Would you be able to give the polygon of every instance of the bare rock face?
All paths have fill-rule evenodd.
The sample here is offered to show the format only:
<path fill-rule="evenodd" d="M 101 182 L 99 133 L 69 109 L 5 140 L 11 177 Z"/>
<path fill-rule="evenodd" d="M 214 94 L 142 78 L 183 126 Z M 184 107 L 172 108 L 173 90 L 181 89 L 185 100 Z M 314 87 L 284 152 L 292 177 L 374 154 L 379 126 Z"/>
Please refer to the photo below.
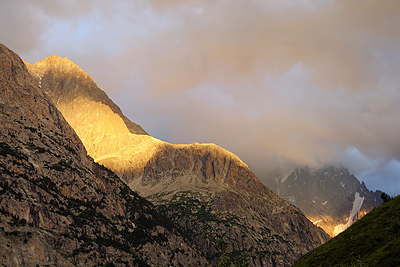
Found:
<path fill-rule="evenodd" d="M 108 97 L 103 91 L 98 88 L 89 75 L 68 59 L 55 56 L 54 55 L 32 65 L 25 62 L 36 83 L 36 86 L 43 90 L 51 99 L 81 139 L 89 155 L 97 162 L 119 173 L 125 171 L 127 166 L 130 166 L 129 171 L 143 168 L 162 142 L 150 136 L 138 125 L 130 121 L 123 115 L 121 111 Z"/>
<path fill-rule="evenodd" d="M 378 191 L 374 192 L 367 189 L 364 183 L 360 183 L 356 177 L 343 168 L 337 168 L 332 166 L 328 166 L 315 170 L 307 167 L 295 168 L 288 176 L 280 177 L 271 183 L 271 187 L 283 198 L 300 208 L 312 222 L 322 228 L 332 237 L 336 236 L 375 207 L 380 206 L 383 202 L 380 196 L 382 192 Z"/>
<path fill-rule="evenodd" d="M 0 262 L 5 266 L 100 266 L 112 263 L 117 266 L 155 266 L 176 265 L 207 266 L 208 262 L 178 231 L 170 220 L 158 212 L 153 205 L 129 189 L 114 173 L 96 163 L 88 156 L 84 147 L 79 138 L 38 84 L 38 80 L 30 75 L 25 65 L 17 55 L 4 46 L 0 44 Z"/>
<path fill-rule="evenodd" d="M 158 206 L 159 210 L 164 212 L 180 226 L 182 230 L 206 255 L 209 260 L 214 264 L 220 261 L 236 264 L 247 262 L 252 266 L 288 266 L 297 258 L 328 240 L 328 235 L 307 220 L 300 210 L 282 199 L 263 184 L 237 156 L 213 144 L 194 144 L 190 145 L 170 145 L 160 149 L 157 153 L 148 163 L 141 175 L 130 180 L 128 176 L 123 177 L 129 185 Z"/>
<path fill-rule="evenodd" d="M 59 57 L 57 63 L 54 56 L 32 65 L 28 65 L 33 77 L 39 77 L 36 82 L 51 98 L 81 139 L 90 156 L 119 175 L 131 188 L 157 205 L 158 209 L 168 216 L 179 228 L 202 252 L 211 264 L 215 265 L 219 262 L 226 264 L 248 264 L 252 266 L 289 266 L 300 256 L 326 242 L 330 238 L 323 230 L 315 226 L 305 217 L 301 211 L 281 198 L 264 185 L 237 156 L 213 144 L 174 145 L 166 143 L 147 135 L 134 133 L 115 107 L 104 99 L 109 99 L 94 83 L 90 83 L 90 87 L 80 85 L 82 81 L 90 80 L 80 68 L 70 66 L 68 61 Z M 91 97 L 91 93 L 105 97 L 99 99 Z M 73 87 L 68 81 L 74 80 Z"/>
<path fill-rule="evenodd" d="M 119 107 L 114 104 L 103 91 L 98 90 L 97 86 L 90 76 L 67 58 L 62 58 L 58 56 L 51 56 L 32 65 L 24 61 L 30 72 L 34 74 L 32 77 L 39 88 L 43 89 L 46 94 L 50 96 L 59 109 L 62 109 L 62 102 L 60 106 L 60 101 L 64 99 L 63 103 L 76 101 L 81 98 L 85 99 L 87 101 L 92 101 L 96 103 L 100 103 L 106 106 L 122 120 L 131 133 L 141 135 L 148 135 L 140 126 L 132 122 L 123 115 Z M 56 79 L 52 78 L 55 76 L 57 77 Z"/>

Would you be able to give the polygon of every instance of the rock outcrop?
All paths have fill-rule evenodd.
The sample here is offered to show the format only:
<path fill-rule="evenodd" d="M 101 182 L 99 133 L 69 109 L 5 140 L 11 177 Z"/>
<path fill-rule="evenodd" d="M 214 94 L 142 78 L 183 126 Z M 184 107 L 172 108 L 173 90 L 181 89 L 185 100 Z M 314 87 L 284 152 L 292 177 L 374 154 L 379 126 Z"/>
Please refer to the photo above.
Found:
<path fill-rule="evenodd" d="M 359 180 L 346 169 L 329 166 L 314 170 L 308 167 L 296 168 L 287 176 L 280 177 L 270 182 L 271 188 L 283 198 L 300 208 L 311 221 L 325 230 L 332 237 L 340 233 L 375 207 L 380 206 L 383 202 L 381 198 L 381 191 L 374 192 L 367 189 L 364 183 L 360 183 Z"/>
<path fill-rule="evenodd" d="M 43 91 L 36 78 L 31 76 L 22 60 L 12 51 L 0 44 L 0 262 L 5 266 L 103 266 L 107 264 L 111 266 L 155 266 L 178 265 L 207 266 L 208 262 L 186 238 L 182 237 L 169 219 L 159 213 L 152 204 L 132 191 L 111 171 L 96 163 L 88 156 L 84 146 L 75 132 L 65 120 L 52 101 Z M 130 123 L 131 131 L 137 130 L 145 137 L 146 133 Z M 83 80 L 89 84 L 91 80 Z"/>
<path fill-rule="evenodd" d="M 264 185 L 237 156 L 213 144 L 172 145 L 161 141 L 143 133 L 132 131 L 124 116 L 117 112 L 114 104 L 91 96 L 105 95 L 94 83 L 90 82 L 90 88 L 80 84 L 91 80 L 79 67 L 71 65 L 69 60 L 51 57 L 28 67 L 38 86 L 42 88 L 51 98 L 81 139 L 89 154 L 99 163 L 113 170 L 131 188 L 157 205 L 158 210 L 167 215 L 194 244 L 201 250 L 212 265 L 222 262 L 226 264 L 248 263 L 252 266 L 288 266 L 305 253 L 317 247 L 330 238 L 322 229 L 312 224 L 301 211 L 281 198 Z"/>

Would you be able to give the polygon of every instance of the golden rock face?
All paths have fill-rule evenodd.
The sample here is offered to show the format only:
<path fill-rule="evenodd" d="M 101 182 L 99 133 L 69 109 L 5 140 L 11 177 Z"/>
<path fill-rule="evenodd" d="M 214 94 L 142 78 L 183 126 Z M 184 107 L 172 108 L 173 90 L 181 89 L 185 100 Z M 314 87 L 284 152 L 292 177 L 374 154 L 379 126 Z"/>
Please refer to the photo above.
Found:
<path fill-rule="evenodd" d="M 98 88 L 96 84 L 88 74 L 68 59 L 57 56 L 52 56 L 35 63 L 34 65 L 24 62 L 32 76 L 36 81 L 37 86 L 43 90 L 53 101 L 58 108 L 66 110 L 66 105 L 80 98 L 101 103 L 107 106 L 122 119 L 131 133 L 141 135 L 149 135 L 140 126 L 132 122 L 123 115 L 119 107 L 115 105 L 103 91 Z"/>
<path fill-rule="evenodd" d="M 25 62 L 33 77 L 37 79 L 38 86 L 51 97 L 54 103 L 81 139 L 89 155 L 97 162 L 109 168 L 121 176 L 125 174 L 126 179 L 132 180 L 135 174 L 143 172 L 144 168 L 155 155 L 167 150 L 177 150 L 200 155 L 209 150 L 213 159 L 226 154 L 236 159 L 239 164 L 246 166 L 237 156 L 218 146 L 211 144 L 172 145 L 149 136 L 140 126 L 129 121 L 103 91 L 99 89 L 89 75 L 68 59 L 55 56 L 51 56 L 32 65 Z M 183 163 L 181 159 L 177 166 L 182 166 Z"/>
<path fill-rule="evenodd" d="M 32 77 L 21 59 L 9 49 L 0 44 L 0 227 L 0 256 L 2 264 L 8 266 L 75 266 L 85 264 L 89 266 L 101 266 L 109 262 L 123 261 L 127 266 L 143 266 L 143 261 L 150 266 L 179 265 L 186 264 L 190 266 L 208 266 L 208 262 L 192 244 L 179 234 L 176 230 L 150 203 L 133 192 L 117 177 L 107 169 L 98 165 L 89 157 L 80 139 L 41 87 L 46 87 L 44 83 L 36 75 Z M 107 128 L 108 134 L 115 134 L 116 129 Z M 52 80 L 53 84 L 67 82 Z M 71 65 L 66 65 L 70 70 L 75 68 Z M 142 229 L 137 226 L 147 224 Z"/>
<path fill-rule="evenodd" d="M 83 97 L 80 97 L 69 103 L 60 102 L 58 107 L 63 115 L 74 129 L 82 141 L 89 155 L 97 162 L 113 170 L 117 173 L 122 174 L 128 169 L 141 169 L 154 153 L 158 145 L 162 142 L 148 135 L 132 134 L 120 116 L 112 111 L 109 106 L 102 103 L 96 102 Z"/>
<path fill-rule="evenodd" d="M 108 97 L 104 92 L 99 89 L 89 75 L 68 59 L 56 56 L 52 56 L 33 64 L 26 63 L 33 77 L 37 79 L 38 87 L 42 88 L 45 93 L 48 94 L 64 117 L 73 128 L 82 141 L 89 155 L 97 162 L 111 169 L 120 175 L 126 171 L 130 172 L 140 170 L 155 152 L 156 148 L 164 142 L 149 136 L 140 126 L 130 121 L 123 115 L 121 111 Z"/>
<path fill-rule="evenodd" d="M 101 91 L 87 74 L 67 60 L 55 56 L 27 66 L 37 83 L 50 97 L 82 141 L 88 153 L 94 160 L 115 172 L 129 187 L 155 204 L 170 217 L 202 252 L 209 256 L 212 265 L 216 264 L 223 253 L 238 250 L 243 257 L 256 258 L 255 266 L 272 266 L 274 262 L 281 262 L 283 266 L 293 263 L 297 258 L 328 240 L 329 236 L 306 219 L 302 212 L 275 194 L 256 177 L 242 160 L 232 153 L 214 144 L 200 144 L 178 145 L 170 144 L 149 136 L 140 126 L 129 121 L 115 104 Z"/>

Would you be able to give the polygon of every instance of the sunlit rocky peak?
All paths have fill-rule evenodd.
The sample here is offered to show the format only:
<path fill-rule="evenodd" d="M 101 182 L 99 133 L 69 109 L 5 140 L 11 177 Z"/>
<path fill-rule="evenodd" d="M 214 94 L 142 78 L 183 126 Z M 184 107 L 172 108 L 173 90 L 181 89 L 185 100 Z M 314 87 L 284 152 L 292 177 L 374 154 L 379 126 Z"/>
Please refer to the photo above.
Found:
<path fill-rule="evenodd" d="M 27 66 L 39 87 L 48 94 L 82 141 L 89 155 L 97 162 L 112 170 L 132 189 L 155 204 L 176 223 L 195 245 L 208 256 L 212 265 L 216 265 L 223 253 L 232 253 L 231 258 L 238 261 L 241 257 L 255 259 L 253 266 L 273 266 L 275 261 L 287 266 L 303 254 L 328 240 L 329 236 L 305 218 L 302 212 L 281 198 L 259 180 L 239 157 L 214 144 L 200 144 L 178 145 L 170 144 L 149 136 L 142 128 L 125 117 L 121 111 L 91 79 L 85 72 L 72 66 L 69 60 L 63 68 L 64 60 L 57 57 L 58 61 L 54 63 L 52 58 Z M 238 255 L 233 252 L 240 251 Z"/>

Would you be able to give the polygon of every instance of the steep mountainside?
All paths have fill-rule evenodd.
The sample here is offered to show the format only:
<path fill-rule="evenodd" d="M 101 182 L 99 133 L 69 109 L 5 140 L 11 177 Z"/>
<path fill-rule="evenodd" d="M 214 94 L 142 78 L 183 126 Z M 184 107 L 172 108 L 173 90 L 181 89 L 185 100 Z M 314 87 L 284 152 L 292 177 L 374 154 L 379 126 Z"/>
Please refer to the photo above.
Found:
<path fill-rule="evenodd" d="M 130 121 L 123 115 L 121 111 L 108 97 L 103 91 L 99 89 L 89 75 L 68 59 L 55 56 L 54 55 L 32 65 L 25 62 L 37 84 L 54 102 L 54 103 L 81 139 L 87 150 L 89 155 L 98 163 L 108 167 L 119 173 L 132 170 L 142 169 L 146 163 L 153 155 L 157 149 L 163 142 L 150 136 L 138 125 Z"/>
<path fill-rule="evenodd" d="M 379 207 L 374 209 L 339 235 L 320 247 L 302 257 L 294 266 L 296 267 L 305 266 L 309 267 L 316 266 L 376 266 L 395 267 L 400 266 L 400 197 L 396 197 Z"/>
<path fill-rule="evenodd" d="M 159 213 L 153 205 L 133 192 L 112 172 L 96 163 L 88 156 L 84 147 L 77 135 L 28 72 L 26 66 L 19 57 L 0 43 L 0 262 L 5 266 L 99 266 L 112 263 L 118 266 L 161 266 L 166 264 L 177 265 L 207 266 L 207 262 L 191 244 L 179 234 L 169 219 Z"/>
<path fill-rule="evenodd" d="M 63 107 L 58 104 L 60 104 L 59 100 L 65 100 L 69 102 L 75 101 L 79 98 L 83 98 L 89 101 L 102 104 L 106 106 L 122 120 L 131 133 L 141 135 L 148 135 L 140 126 L 132 122 L 123 115 L 119 107 L 113 103 L 103 91 L 97 90 L 97 86 L 90 76 L 67 58 L 61 58 L 58 56 L 51 56 L 42 61 L 38 62 L 34 65 L 24 62 L 30 71 L 35 73 L 34 78 L 39 88 L 42 88 L 42 83 L 46 85 L 45 93 L 51 96 L 54 102 L 59 107 Z M 58 76 L 58 79 L 51 79 L 54 75 Z M 57 88 L 60 90 L 55 90 L 52 88 Z"/>
<path fill-rule="evenodd" d="M 105 95 L 94 83 L 90 83 L 90 88 L 81 85 L 82 81 L 92 80 L 79 67 L 71 65 L 70 61 L 55 57 L 51 57 L 28 67 L 36 81 L 51 98 L 81 139 L 88 152 L 96 161 L 113 170 L 133 189 L 157 205 L 159 210 L 170 217 L 196 246 L 200 248 L 210 262 L 214 265 L 220 261 L 226 264 L 250 263 L 251 266 L 288 266 L 305 253 L 324 243 L 329 237 L 326 233 L 306 219 L 302 212 L 275 194 L 261 182 L 237 156 L 213 144 L 172 145 L 149 136 L 128 131 L 129 127 L 120 115 L 102 99 L 90 98 L 91 92 L 96 92 L 95 95 Z"/>
<path fill-rule="evenodd" d="M 374 208 L 382 205 L 381 191 L 372 192 L 367 189 L 364 183 L 360 183 L 357 178 L 346 169 L 329 166 L 316 170 L 312 170 L 306 167 L 300 168 L 296 168 L 286 177 L 279 177 L 269 185 L 283 198 L 300 208 L 311 221 L 322 228 L 333 237 L 337 235 Z"/>

